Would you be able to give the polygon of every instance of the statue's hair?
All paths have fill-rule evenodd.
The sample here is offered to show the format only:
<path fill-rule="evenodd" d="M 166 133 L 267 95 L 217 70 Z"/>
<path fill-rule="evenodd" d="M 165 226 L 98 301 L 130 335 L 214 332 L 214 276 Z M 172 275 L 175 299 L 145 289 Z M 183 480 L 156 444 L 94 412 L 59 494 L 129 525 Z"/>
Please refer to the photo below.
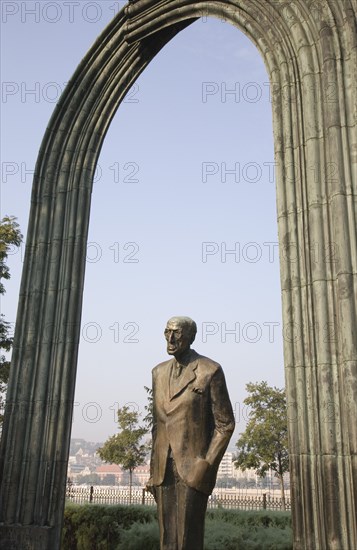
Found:
<path fill-rule="evenodd" d="M 176 316 L 169 319 L 168 323 L 173 322 L 175 322 L 184 327 L 189 332 L 190 336 L 190 344 L 192 344 L 195 339 L 197 331 L 197 326 L 195 322 L 190 318 L 186 316 Z"/>

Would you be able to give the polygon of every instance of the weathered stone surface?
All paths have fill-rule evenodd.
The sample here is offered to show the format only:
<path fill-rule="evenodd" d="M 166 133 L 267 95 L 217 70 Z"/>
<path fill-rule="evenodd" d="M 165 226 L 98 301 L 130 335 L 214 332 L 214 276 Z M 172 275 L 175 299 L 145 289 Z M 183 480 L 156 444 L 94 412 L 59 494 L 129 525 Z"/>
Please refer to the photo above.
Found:
<path fill-rule="evenodd" d="M 1 531 L 0 550 L 17 550 L 20 548 L 23 550 L 48 550 L 53 547 L 53 540 L 54 530 L 53 528 L 33 526 L 6 525 L 0 524 Z"/>
<path fill-rule="evenodd" d="M 256 44 L 266 64 L 272 84 L 272 102 L 277 173 L 277 203 L 283 297 L 284 346 L 287 391 L 290 412 L 291 474 L 294 500 L 293 519 L 296 550 L 357 550 L 356 508 L 357 464 L 356 459 L 357 301 L 357 194 L 356 5 L 354 0 L 206 0 L 135 0 L 119 13 L 84 58 L 62 96 L 50 122 L 41 147 L 34 180 L 28 239 L 21 289 L 7 407 L 0 455 L 1 491 L 0 533 L 6 534 L 14 523 L 30 537 L 27 525 L 52 527 L 55 535 L 47 550 L 57 550 L 62 517 L 78 346 L 92 180 L 99 152 L 111 119 L 128 89 L 154 56 L 176 33 L 200 16 L 220 16 L 244 31 Z M 23 548 L 14 538 L 13 549 Z"/>

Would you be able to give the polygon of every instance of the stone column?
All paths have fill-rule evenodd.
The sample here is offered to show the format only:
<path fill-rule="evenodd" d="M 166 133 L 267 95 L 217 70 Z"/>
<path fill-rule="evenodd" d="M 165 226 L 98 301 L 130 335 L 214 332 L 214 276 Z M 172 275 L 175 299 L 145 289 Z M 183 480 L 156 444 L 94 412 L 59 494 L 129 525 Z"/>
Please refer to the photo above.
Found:
<path fill-rule="evenodd" d="M 80 328 L 86 252 L 92 185 L 97 160 L 106 132 L 117 109 L 125 95 L 147 64 L 168 41 L 192 21 L 184 21 L 140 43 L 129 45 L 126 41 L 126 16 L 123 10 L 105 30 L 80 64 L 60 100 L 51 119 L 41 147 L 34 177 L 31 209 L 15 334 L 15 338 L 0 452 L 0 550 L 55 550 L 59 548 L 64 505 Z"/>
<path fill-rule="evenodd" d="M 128 7 L 128 40 L 133 43 L 170 24 L 188 16 L 209 15 L 225 19 L 244 31 L 260 50 L 268 69 L 271 85 L 276 165 L 277 201 L 280 253 L 284 335 L 284 357 L 289 415 L 289 437 L 293 507 L 294 544 L 295 550 L 353 550 L 357 549 L 356 508 L 357 461 L 356 457 L 357 435 L 357 302 L 356 193 L 357 109 L 356 3 L 350 0 L 293 1 L 275 0 L 253 2 L 242 0 L 202 2 L 171 2 L 167 0 L 156 1 L 155 20 L 151 0 L 134 0 Z"/>
<path fill-rule="evenodd" d="M 264 59 L 271 79 L 277 178 L 277 198 L 283 303 L 285 369 L 289 410 L 289 424 L 293 502 L 294 543 L 296 550 L 355 550 L 357 546 L 356 519 L 357 468 L 356 449 L 357 385 L 356 214 L 356 9 L 353 0 L 220 0 L 214 1 L 162 0 L 133 0 L 108 26 L 79 66 L 53 114 L 41 148 L 34 179 L 32 203 L 0 457 L 0 546 L 1 550 L 58 550 L 62 521 L 81 314 L 85 260 L 93 174 L 107 128 L 127 90 L 158 51 L 180 30 L 202 15 L 223 17 L 244 31 L 256 45 Z"/>

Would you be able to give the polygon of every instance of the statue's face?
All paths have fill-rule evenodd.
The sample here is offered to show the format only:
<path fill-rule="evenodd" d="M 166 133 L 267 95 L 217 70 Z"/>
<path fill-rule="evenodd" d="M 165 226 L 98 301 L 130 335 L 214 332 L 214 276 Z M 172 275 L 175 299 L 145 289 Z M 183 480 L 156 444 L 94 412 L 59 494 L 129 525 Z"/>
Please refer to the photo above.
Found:
<path fill-rule="evenodd" d="M 164 332 L 165 337 L 167 342 L 167 350 L 168 354 L 178 356 L 182 355 L 186 350 L 190 348 L 190 335 L 185 325 L 183 325 L 176 321 L 169 321 Z"/>

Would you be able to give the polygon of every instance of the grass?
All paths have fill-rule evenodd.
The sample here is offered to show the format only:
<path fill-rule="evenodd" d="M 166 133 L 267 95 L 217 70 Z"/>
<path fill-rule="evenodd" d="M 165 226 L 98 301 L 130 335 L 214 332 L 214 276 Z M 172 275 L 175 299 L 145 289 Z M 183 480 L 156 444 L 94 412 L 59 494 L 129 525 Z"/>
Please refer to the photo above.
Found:
<path fill-rule="evenodd" d="M 156 508 L 145 506 L 119 506 L 81 505 L 67 504 L 65 514 L 61 550 L 159 550 L 159 532 L 156 517 Z M 248 511 L 219 509 L 207 511 L 204 550 L 292 550 L 292 539 L 291 518 L 289 512 Z"/>

